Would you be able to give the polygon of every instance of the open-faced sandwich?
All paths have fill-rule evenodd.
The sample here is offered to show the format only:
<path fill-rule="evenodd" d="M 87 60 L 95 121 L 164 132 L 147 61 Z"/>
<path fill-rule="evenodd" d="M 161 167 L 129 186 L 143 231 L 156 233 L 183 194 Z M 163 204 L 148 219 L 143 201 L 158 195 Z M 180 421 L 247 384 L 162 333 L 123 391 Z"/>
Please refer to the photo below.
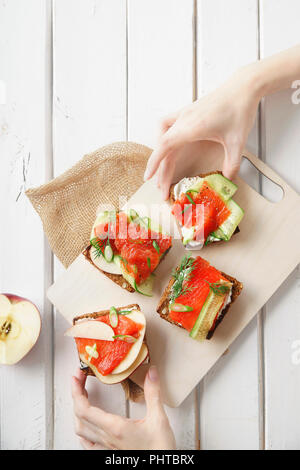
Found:
<path fill-rule="evenodd" d="M 141 218 L 135 210 L 131 209 L 128 214 L 125 212 L 111 212 L 107 211 L 103 212 L 98 215 L 93 227 L 90 239 L 90 245 L 84 252 L 85 257 L 97 268 L 104 274 L 120 286 L 130 292 L 138 292 L 142 294 L 150 296 L 152 292 L 153 281 L 154 277 L 152 273 L 169 250 L 172 244 L 172 238 L 168 234 L 162 233 L 161 227 L 154 227 L 151 221 L 148 217 Z"/>
<path fill-rule="evenodd" d="M 180 228 L 183 242 L 187 249 L 201 249 L 203 245 L 222 240 L 228 241 L 234 233 L 239 231 L 238 226 L 243 217 L 244 212 L 232 198 L 238 188 L 235 184 L 223 176 L 221 172 L 212 173 L 183 179 L 176 184 L 171 186 L 170 197 L 170 201 L 172 205 L 172 212 L 175 217 Z"/>
<path fill-rule="evenodd" d="M 210 263 L 199 256 L 195 258 L 187 256 L 182 259 L 180 266 L 173 273 L 172 278 L 163 294 L 158 306 L 157 311 L 162 318 L 187 330 L 192 338 L 199 340 L 210 339 L 213 335 L 215 330 L 223 319 L 232 304 L 240 294 L 243 287 L 241 283 L 232 277 L 218 270 L 209 264 Z"/>
<path fill-rule="evenodd" d="M 84 315 L 76 317 L 73 321 L 73 326 L 67 331 L 65 335 L 75 338 L 82 369 L 86 375 L 94 375 L 102 382 L 106 384 L 112 384 L 119 383 L 126 379 L 143 363 L 147 360 L 149 355 L 147 346 L 145 340 L 146 320 L 137 303 L 120 308 L 113 307 L 109 310 Z"/>

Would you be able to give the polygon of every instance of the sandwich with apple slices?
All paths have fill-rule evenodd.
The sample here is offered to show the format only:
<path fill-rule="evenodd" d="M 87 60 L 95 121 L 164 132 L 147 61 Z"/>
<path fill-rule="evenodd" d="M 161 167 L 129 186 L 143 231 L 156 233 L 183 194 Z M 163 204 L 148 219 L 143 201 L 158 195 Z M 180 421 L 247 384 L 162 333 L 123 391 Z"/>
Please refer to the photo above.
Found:
<path fill-rule="evenodd" d="M 237 298 L 241 292 L 243 286 L 240 282 L 210 265 L 209 262 L 199 256 L 195 258 L 187 256 L 182 259 L 180 266 L 174 271 L 171 279 L 159 303 L 157 310 L 161 317 L 166 320 L 187 330 L 191 338 L 201 341 L 212 337 L 217 327 L 221 322 L 227 313 L 231 305 Z"/>
<path fill-rule="evenodd" d="M 144 315 L 137 304 L 133 304 L 124 307 L 118 308 L 113 307 L 109 310 L 88 314 L 76 317 L 73 321 L 73 325 L 65 334 L 66 336 L 73 337 L 76 343 L 82 369 L 86 375 L 92 375 L 98 378 L 102 382 L 106 384 L 113 384 L 122 382 L 126 379 L 143 363 L 147 361 L 149 354 L 145 338 L 146 320 Z"/>
<path fill-rule="evenodd" d="M 136 211 L 132 209 L 128 212 L 112 212 L 106 211 L 99 214 L 92 229 L 89 246 L 83 253 L 87 260 L 100 271 L 121 287 L 130 292 L 137 292 L 148 296 L 152 296 L 152 290 L 154 277 L 153 272 L 170 249 L 172 244 L 172 238 L 167 234 L 163 233 L 161 227 L 155 227 L 149 217 L 140 217 Z"/>
<path fill-rule="evenodd" d="M 235 184 L 223 176 L 220 170 L 212 173 L 204 174 L 195 177 L 185 178 L 180 181 L 176 184 L 171 186 L 170 195 L 170 201 L 172 205 L 172 212 L 175 217 L 180 229 L 183 243 L 187 249 L 201 249 L 203 245 L 207 245 L 213 242 L 225 241 L 229 241 L 232 235 L 239 231 L 238 225 L 243 218 L 244 212 L 236 202 L 232 198 L 238 188 Z"/>

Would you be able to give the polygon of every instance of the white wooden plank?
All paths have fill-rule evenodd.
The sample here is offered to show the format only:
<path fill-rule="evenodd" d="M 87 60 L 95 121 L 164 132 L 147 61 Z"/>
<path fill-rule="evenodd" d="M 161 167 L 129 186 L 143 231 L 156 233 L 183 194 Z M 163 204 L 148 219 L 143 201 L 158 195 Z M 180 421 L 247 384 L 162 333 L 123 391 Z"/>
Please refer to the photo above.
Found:
<path fill-rule="evenodd" d="M 54 141 L 55 152 L 54 157 L 55 176 L 72 165 L 86 153 L 113 141 L 126 140 L 126 2 L 119 0 L 112 2 L 108 0 L 60 0 L 55 2 L 54 27 Z M 73 430 L 73 421 L 72 404 L 70 398 L 70 378 L 78 365 L 75 349 L 62 337 L 67 325 L 57 313 L 55 325 L 55 395 L 56 399 L 55 416 L 55 449 L 76 449 L 80 447 Z M 101 405 L 106 410 L 124 415 L 126 410 L 124 396 L 121 386 L 103 387 L 92 378 L 87 381 L 92 403 Z M 56 262 L 55 278 L 62 268 Z"/>
<path fill-rule="evenodd" d="M 271 299 L 266 306 L 264 331 L 265 339 L 266 415 L 266 449 L 299 449 L 300 435 L 299 415 L 300 411 L 299 397 L 300 381 L 300 367 L 298 362 L 293 360 L 294 347 L 299 340 L 300 322 L 299 318 L 300 304 L 300 271 L 298 267 Z M 264 105 L 264 159 L 300 193 L 299 129 L 300 121 L 300 109 L 298 105 L 292 103 L 292 93 L 296 90 L 292 89 L 281 92 L 266 99 Z M 286 1 L 280 0 L 274 2 L 263 0 L 260 5 L 261 11 L 261 56 L 265 57 L 280 51 L 300 42 L 299 20 L 300 10 L 299 1 L 295 0 Z M 275 190 L 263 184 L 263 193 L 270 198 L 274 195 Z"/>
<path fill-rule="evenodd" d="M 258 369 L 257 362 L 258 347 L 256 323 L 255 319 L 244 331 L 228 352 L 211 371 L 203 381 L 200 387 L 200 435 L 201 449 L 255 449 L 259 447 L 258 384 Z M 198 20 L 197 24 L 198 36 L 198 87 L 199 97 L 217 87 L 239 67 L 257 59 L 257 0 L 228 0 L 224 2 L 220 0 L 198 0 Z M 258 175 L 252 168 L 246 168 L 240 173 L 252 187 L 258 188 Z M 258 149 L 258 139 L 257 124 L 249 138 L 248 146 L 256 154 Z"/>
<path fill-rule="evenodd" d="M 193 97 L 193 0 L 166 0 L 162 2 L 158 0 L 128 0 L 128 139 L 136 141 L 154 147 L 156 138 L 159 120 L 165 115 L 191 102 Z M 195 448 L 195 426 L 196 422 L 195 409 L 195 392 L 193 392 L 178 409 L 167 408 L 167 412 L 175 433 L 178 448 L 183 449 Z M 139 418 L 145 414 L 145 404 L 130 404 L 130 417 Z"/>
<path fill-rule="evenodd" d="M 0 449 L 44 449 L 51 447 L 52 433 L 52 395 L 51 386 L 52 372 L 51 337 L 51 311 L 44 295 L 44 287 L 48 287 L 50 268 L 49 262 L 44 263 L 44 238 L 40 221 L 24 194 L 26 188 L 39 185 L 45 181 L 51 157 L 51 146 L 49 131 L 51 112 L 49 100 L 51 91 L 50 83 L 51 60 L 48 48 L 51 22 L 50 2 L 13 0 L 0 3 L 0 53 L 1 59 L 0 78 L 6 84 L 7 96 L 0 108 L 0 209 L 2 216 L 0 235 L 1 252 L 0 275 L 0 292 L 12 292 L 31 299 L 40 308 L 43 318 L 42 333 L 33 351 L 18 365 L 7 368 L 2 366 L 0 376 L 0 412 L 1 418 Z"/>

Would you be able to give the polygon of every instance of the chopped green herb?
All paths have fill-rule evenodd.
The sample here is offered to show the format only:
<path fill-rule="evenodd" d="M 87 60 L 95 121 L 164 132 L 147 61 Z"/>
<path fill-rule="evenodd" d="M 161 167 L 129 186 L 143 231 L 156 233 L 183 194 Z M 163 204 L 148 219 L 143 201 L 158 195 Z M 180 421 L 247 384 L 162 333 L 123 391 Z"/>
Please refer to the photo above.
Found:
<path fill-rule="evenodd" d="M 111 244 L 107 244 L 104 251 L 104 256 L 107 262 L 111 262 L 113 260 L 114 254 L 112 249 L 110 245 Z"/>
<path fill-rule="evenodd" d="M 159 254 L 160 254 L 160 250 L 159 246 L 155 240 L 153 242 L 153 246 L 157 252 Z"/>
<path fill-rule="evenodd" d="M 113 338 L 115 339 L 124 341 L 128 343 L 135 343 L 137 340 L 138 339 L 134 337 L 129 335 L 114 335 Z"/>
<path fill-rule="evenodd" d="M 94 347 L 86 346 L 85 350 L 89 357 L 88 358 L 88 362 L 92 362 L 91 361 L 94 357 L 96 360 L 99 356 L 98 352 L 97 351 L 97 347 L 96 343 L 92 346 Z"/>
<path fill-rule="evenodd" d="M 134 209 L 130 209 L 129 215 L 131 220 L 132 221 L 140 216 L 138 214 Z"/>
<path fill-rule="evenodd" d="M 181 212 L 182 213 L 183 213 L 187 210 L 192 207 L 192 204 L 190 204 L 186 206 Z"/>
<path fill-rule="evenodd" d="M 193 307 L 186 305 L 185 305 L 178 303 L 174 303 L 170 304 L 170 310 L 177 312 L 188 312 L 193 311 Z"/>
<path fill-rule="evenodd" d="M 197 193 L 198 195 L 199 191 L 192 189 L 188 189 L 190 190 L 186 191 L 186 194 L 191 193 Z"/>
<path fill-rule="evenodd" d="M 118 314 L 121 315 L 127 315 L 133 312 L 131 311 L 133 310 L 121 310 L 123 311 L 119 311 Z"/>
<path fill-rule="evenodd" d="M 111 307 L 110 310 L 109 317 L 110 323 L 113 328 L 116 328 L 118 325 L 119 320 L 118 317 L 118 313 L 115 307 Z"/>
<path fill-rule="evenodd" d="M 149 257 L 147 257 L 147 264 L 149 269 L 151 270 L 151 261 Z"/>
<path fill-rule="evenodd" d="M 187 193 L 186 192 L 186 196 L 191 203 L 191 204 L 196 205 L 195 201 L 193 200 L 191 196 Z"/>

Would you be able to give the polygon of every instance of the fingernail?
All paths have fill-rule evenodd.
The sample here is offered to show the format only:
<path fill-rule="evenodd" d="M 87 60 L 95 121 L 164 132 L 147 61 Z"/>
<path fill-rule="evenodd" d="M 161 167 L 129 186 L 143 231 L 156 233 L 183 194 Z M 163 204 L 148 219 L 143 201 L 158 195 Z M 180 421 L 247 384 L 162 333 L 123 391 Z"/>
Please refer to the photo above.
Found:
<path fill-rule="evenodd" d="M 151 366 L 148 372 L 149 379 L 153 382 L 159 381 L 158 380 L 158 375 L 157 368 L 155 366 Z"/>

